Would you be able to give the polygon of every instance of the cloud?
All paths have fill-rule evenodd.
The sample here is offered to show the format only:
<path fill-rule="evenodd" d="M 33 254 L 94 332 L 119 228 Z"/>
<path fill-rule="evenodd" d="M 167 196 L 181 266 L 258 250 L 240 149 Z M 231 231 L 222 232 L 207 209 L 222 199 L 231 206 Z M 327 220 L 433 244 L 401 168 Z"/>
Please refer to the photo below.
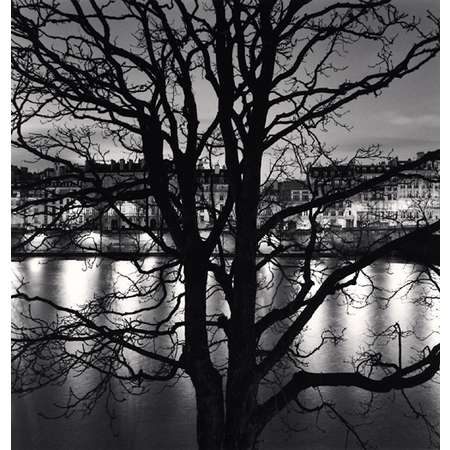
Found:
<path fill-rule="evenodd" d="M 428 127 L 439 128 L 439 115 L 435 114 L 426 114 L 414 116 L 402 115 L 392 114 L 390 121 L 392 124 L 402 126 L 417 126 Z"/>

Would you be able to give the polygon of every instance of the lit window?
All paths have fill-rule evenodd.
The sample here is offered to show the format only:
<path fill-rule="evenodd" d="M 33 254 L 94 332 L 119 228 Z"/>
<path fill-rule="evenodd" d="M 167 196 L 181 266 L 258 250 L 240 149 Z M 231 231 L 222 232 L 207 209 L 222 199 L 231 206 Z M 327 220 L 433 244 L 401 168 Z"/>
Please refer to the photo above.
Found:
<path fill-rule="evenodd" d="M 300 201 L 301 197 L 301 192 L 298 190 L 292 190 L 291 193 L 291 200 L 294 201 Z"/>

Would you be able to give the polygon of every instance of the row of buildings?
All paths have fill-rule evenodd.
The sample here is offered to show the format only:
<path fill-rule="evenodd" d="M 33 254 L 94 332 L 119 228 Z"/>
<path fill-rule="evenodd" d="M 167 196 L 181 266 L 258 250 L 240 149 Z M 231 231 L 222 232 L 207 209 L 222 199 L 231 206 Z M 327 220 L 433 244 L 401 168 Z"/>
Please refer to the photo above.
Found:
<path fill-rule="evenodd" d="M 62 228 L 71 229 L 95 229 L 107 232 L 133 228 L 164 229 L 164 223 L 159 209 L 149 192 L 147 172 L 143 161 L 89 162 L 82 166 L 57 165 L 39 172 L 31 172 L 26 168 L 12 167 L 12 228 L 23 230 Z M 363 227 L 389 227 L 414 226 L 419 221 L 436 221 L 439 217 L 439 161 L 429 161 L 413 171 L 404 171 L 401 176 L 392 178 L 380 185 L 327 205 L 320 210 L 317 219 L 322 227 L 352 228 Z M 336 193 L 382 174 L 396 166 L 407 163 L 394 158 L 386 162 L 366 164 L 326 165 L 313 167 L 294 179 L 267 180 L 262 187 L 259 217 L 260 224 L 283 208 L 309 202 L 313 199 Z M 229 185 L 226 168 L 219 165 L 207 168 L 201 163 L 197 169 L 197 205 L 199 227 L 206 229 L 212 226 L 216 216 L 225 204 Z M 308 210 L 288 219 L 279 226 L 281 230 L 309 229 L 311 225 Z M 172 193 L 176 198 L 177 184 L 174 176 L 171 186 Z M 115 200 L 116 196 L 123 197 L 127 199 Z M 101 202 L 98 194 L 102 190 Z"/>
<path fill-rule="evenodd" d="M 414 226 L 421 221 L 433 222 L 440 218 L 440 200 L 439 161 L 427 161 L 418 168 L 402 171 L 400 175 L 392 178 L 374 188 L 363 190 L 345 199 L 327 206 L 317 219 L 323 226 L 343 228 L 376 227 L 407 227 Z M 338 193 L 343 190 L 382 175 L 396 167 L 410 163 L 411 159 L 404 161 L 394 158 L 386 162 L 356 165 L 332 165 L 311 167 L 304 179 L 280 182 L 276 188 L 281 207 L 298 205 L 326 195 Z M 284 226 L 293 229 L 306 229 L 311 228 L 307 211 L 304 214 L 290 218 Z M 422 157 L 424 153 L 417 153 L 417 159 Z"/>

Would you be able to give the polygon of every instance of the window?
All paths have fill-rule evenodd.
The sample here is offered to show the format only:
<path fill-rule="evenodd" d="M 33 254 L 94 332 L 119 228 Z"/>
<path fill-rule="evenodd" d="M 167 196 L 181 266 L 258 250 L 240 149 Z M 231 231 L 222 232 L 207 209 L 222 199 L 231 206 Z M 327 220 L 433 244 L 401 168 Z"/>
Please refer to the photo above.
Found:
<path fill-rule="evenodd" d="M 300 201 L 301 197 L 301 194 L 299 190 L 292 190 L 291 193 L 291 200 L 294 201 Z"/>

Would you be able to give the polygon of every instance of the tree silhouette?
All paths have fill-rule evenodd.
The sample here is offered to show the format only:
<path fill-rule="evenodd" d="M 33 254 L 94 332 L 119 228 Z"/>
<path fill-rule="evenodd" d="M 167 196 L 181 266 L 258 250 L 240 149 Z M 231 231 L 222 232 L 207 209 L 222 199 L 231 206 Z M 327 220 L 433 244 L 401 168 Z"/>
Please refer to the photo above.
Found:
<path fill-rule="evenodd" d="M 125 292 L 114 291 L 74 309 L 55 300 L 29 295 L 20 286 L 12 298 L 21 305 L 21 321 L 13 325 L 13 391 L 22 393 L 63 380 L 71 372 L 98 371 L 100 382 L 83 396 L 69 398 L 67 408 L 94 403 L 107 384 L 116 383 L 127 391 L 140 392 L 151 382 L 166 381 L 183 373 L 188 374 L 196 393 L 198 446 L 202 449 L 253 449 L 265 425 L 306 389 L 330 386 L 351 386 L 374 392 L 408 389 L 432 379 L 439 369 L 439 346 L 424 349 L 416 361 L 405 364 L 384 360 L 383 356 L 370 351 L 360 354 L 352 372 L 318 373 L 306 369 L 300 341 L 306 327 L 324 301 L 339 292 L 351 296 L 349 289 L 372 263 L 439 230 L 439 222 L 417 217 L 415 228 L 384 236 L 353 257 L 331 248 L 339 257 L 337 266 L 319 269 L 315 262 L 324 239 L 318 216 L 329 207 L 363 192 L 373 192 L 391 180 L 414 176 L 416 170 L 439 159 L 439 151 L 429 152 L 417 160 L 389 168 L 371 179 L 353 176 L 337 189 L 318 190 L 310 183 L 311 199 L 298 205 L 273 207 L 268 182 L 302 167 L 307 174 L 321 161 L 341 165 L 321 144 L 315 130 L 342 123 L 342 113 L 348 104 L 365 95 L 377 96 L 394 81 L 415 72 L 439 53 L 438 20 L 430 13 L 427 27 L 400 11 L 388 0 L 360 0 L 337 2 L 235 0 L 203 2 L 141 0 L 99 1 L 14 0 L 12 5 L 13 145 L 40 161 L 56 164 L 65 170 L 44 178 L 26 180 L 25 189 L 45 192 L 19 204 L 13 212 L 34 217 L 45 214 L 52 218 L 44 226 L 40 220 L 28 224 L 31 233 L 17 244 L 15 251 L 52 229 L 73 235 L 70 244 L 84 247 L 89 230 L 98 227 L 109 209 L 127 226 L 146 234 L 150 242 L 167 256 L 150 268 L 138 251 L 130 257 L 139 275 Z M 311 225 L 294 278 L 286 274 L 294 293 L 281 303 L 260 307 L 261 286 L 258 273 L 272 263 L 282 267 L 277 258 L 294 245 L 277 238 L 285 220 L 303 213 Z M 109 156 L 99 143 L 108 139 L 127 151 L 130 157 L 143 158 L 143 170 L 109 179 L 100 169 Z M 217 206 L 199 179 L 198 164 L 205 157 L 212 169 L 217 160 L 226 165 L 226 198 Z M 122 202 L 152 200 L 162 215 L 161 227 L 132 219 L 121 211 Z M 346 65 L 348 55 L 363 43 L 373 52 L 373 64 L 362 73 Z M 345 163 L 353 167 L 383 155 L 370 147 Z M 434 283 L 438 268 L 430 262 L 416 281 Z M 294 370 L 290 379 L 277 384 L 275 373 L 286 363 Z M 198 212 L 208 209 L 212 224 L 206 234 L 201 232 Z M 327 329 L 314 353 L 329 341 L 339 343 L 341 336 Z M 54 320 L 45 320 L 38 316 L 38 303 L 54 309 Z M 406 34 L 415 36 L 415 43 L 402 53 L 397 43 Z M 224 232 L 232 234 L 235 246 L 231 255 L 221 244 Z M 206 102 L 215 106 L 210 119 L 201 118 Z M 91 210 L 90 219 L 77 223 L 77 213 Z M 276 386 L 274 394 L 261 393 L 265 382 Z M 261 243 L 270 241 L 270 252 L 261 252 Z M 268 349 L 264 343 L 269 334 L 274 336 Z M 336 409 L 324 401 L 318 408 Z M 52 237 L 49 246 L 58 246 L 58 238 Z M 220 348 L 227 358 L 217 361 Z M 261 222 L 261 207 L 269 212 Z M 183 291 L 172 288 L 181 280 Z M 54 188 L 67 181 L 66 190 Z"/>

